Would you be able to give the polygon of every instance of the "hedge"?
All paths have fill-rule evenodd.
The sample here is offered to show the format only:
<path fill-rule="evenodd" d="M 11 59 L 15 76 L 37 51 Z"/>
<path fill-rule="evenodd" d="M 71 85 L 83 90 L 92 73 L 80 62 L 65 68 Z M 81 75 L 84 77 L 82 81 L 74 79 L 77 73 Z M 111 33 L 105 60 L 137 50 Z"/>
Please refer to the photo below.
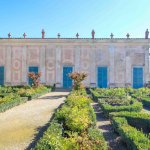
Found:
<path fill-rule="evenodd" d="M 135 127 L 140 130 L 142 129 L 145 133 L 150 133 L 150 114 L 143 113 L 139 112 L 138 113 L 136 112 L 112 112 L 114 113 L 110 113 L 110 115 L 109 115 L 111 119 L 114 117 L 125 117 L 130 125 Z"/>
<path fill-rule="evenodd" d="M 23 97 L 21 97 L 15 94 L 10 94 L 1 99 L 1 101 L 4 99 L 6 99 L 6 101 L 0 104 L 0 112 L 3 112 L 13 107 L 26 102 L 28 99 Z"/>
<path fill-rule="evenodd" d="M 21 85 L 19 88 L 21 89 L 14 89 L 17 87 L 1 87 L 1 90 L 4 91 L 17 91 L 13 93 L 6 93 L 0 94 L 0 112 L 3 112 L 13 107 L 26 102 L 27 101 L 38 97 L 50 91 L 51 91 L 52 88 L 48 88 L 44 86 L 41 86 L 35 89 L 32 88 L 28 86 L 25 86 L 23 89 Z"/>
<path fill-rule="evenodd" d="M 142 100 L 143 105 L 150 108 L 150 97 L 143 97 Z"/>
<path fill-rule="evenodd" d="M 112 122 L 114 128 L 116 132 L 118 132 L 121 137 L 122 137 L 123 141 L 127 144 L 127 148 L 130 150 L 149 150 L 150 146 L 150 142 L 149 138 L 140 131 L 133 127 L 129 125 L 126 119 L 127 118 L 121 117 L 113 117 Z"/>
<path fill-rule="evenodd" d="M 62 150 L 75 150 L 79 149 L 94 150 L 108 150 L 108 148 L 102 133 L 95 127 L 95 122 L 96 116 L 92 107 L 90 104 L 90 99 L 86 97 L 88 96 L 79 95 L 77 95 L 85 92 L 77 92 L 73 91 L 67 98 L 61 108 L 57 109 L 56 114 L 55 112 L 54 117 L 49 126 L 47 130 L 38 142 L 33 150 L 41 150 L 39 149 L 46 150 L 55 150 L 53 149 Z"/>
<path fill-rule="evenodd" d="M 126 111 L 131 112 L 132 111 L 137 112 L 141 111 L 143 107 L 141 102 L 139 102 L 135 100 L 132 102 L 134 103 L 127 106 L 114 106 L 107 104 L 106 104 L 102 102 L 100 101 L 102 100 L 97 101 L 99 102 L 99 104 L 107 118 L 109 115 L 109 113 L 113 112 L 117 112 Z"/>

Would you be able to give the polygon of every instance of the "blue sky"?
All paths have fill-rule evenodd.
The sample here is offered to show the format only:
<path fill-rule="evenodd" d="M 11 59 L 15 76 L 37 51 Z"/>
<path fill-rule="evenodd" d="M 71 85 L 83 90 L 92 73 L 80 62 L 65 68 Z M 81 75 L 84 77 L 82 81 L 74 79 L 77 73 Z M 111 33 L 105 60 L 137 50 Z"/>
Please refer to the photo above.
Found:
<path fill-rule="evenodd" d="M 100 38 L 104 37 L 108 37 L 112 31 L 116 37 L 124 37 L 128 31 L 131 35 L 131 37 L 144 37 L 144 33 L 147 28 L 150 28 L 150 0 L 0 0 L 0 37 L 7 37 L 7 35 L 10 31 L 12 33 L 12 37 L 21 37 L 25 31 L 28 37 L 41 37 L 41 29 L 44 28 L 46 33 L 46 38 L 52 37 L 56 37 L 59 31 L 62 37 L 74 37 L 77 32 L 79 33 L 80 37 L 91 37 L 91 30 L 94 29 L 96 33 L 95 37 Z"/>

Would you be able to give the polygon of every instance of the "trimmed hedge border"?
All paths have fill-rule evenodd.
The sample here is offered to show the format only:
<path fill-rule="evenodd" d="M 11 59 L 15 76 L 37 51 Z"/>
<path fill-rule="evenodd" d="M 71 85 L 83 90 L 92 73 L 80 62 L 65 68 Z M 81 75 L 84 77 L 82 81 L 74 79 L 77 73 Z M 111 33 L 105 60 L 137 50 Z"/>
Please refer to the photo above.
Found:
<path fill-rule="evenodd" d="M 100 99 L 98 102 L 103 111 L 107 118 L 109 115 L 109 113 L 114 112 L 118 112 L 125 111 L 132 112 L 132 111 L 136 112 L 140 112 L 141 111 L 143 107 L 141 102 L 136 101 L 132 102 L 134 103 L 128 106 L 110 106 L 112 105 L 102 103 Z"/>
<path fill-rule="evenodd" d="M 150 133 L 150 114 L 143 113 L 139 112 L 138 113 L 136 112 L 114 112 L 109 114 L 111 120 L 113 117 L 125 117 L 130 125 L 135 127 L 139 129 L 140 130 L 142 129 L 144 132 L 149 133 Z"/>
<path fill-rule="evenodd" d="M 150 108 L 150 97 L 143 97 L 142 100 L 143 105 L 149 108 Z"/>
<path fill-rule="evenodd" d="M 51 91 L 52 89 L 51 88 L 47 90 L 42 92 L 43 93 L 37 94 L 35 94 L 31 96 L 24 96 L 22 97 L 18 95 L 18 97 L 17 98 L 7 102 L 7 101 L 3 103 L 0 104 L 0 113 L 3 112 L 4 112 L 9 109 L 19 105 L 26 102 L 30 100 L 32 100 L 41 96 L 44 94 L 45 94 Z M 8 93 L 8 94 L 4 96 L 4 97 L 8 95 L 9 97 L 9 94 L 12 94 L 10 93 Z"/>
<path fill-rule="evenodd" d="M 20 97 L 14 100 L 10 101 L 0 104 L 0 113 L 5 111 L 11 108 L 26 102 L 28 101 L 28 98 L 26 97 Z"/>
<path fill-rule="evenodd" d="M 149 150 L 150 146 L 150 142 L 149 138 L 140 131 L 133 127 L 129 125 L 126 118 L 122 117 L 113 117 L 112 121 L 112 125 L 113 125 L 115 131 L 119 133 L 119 134 L 122 138 L 125 143 L 127 144 L 127 148 L 130 150 Z"/>

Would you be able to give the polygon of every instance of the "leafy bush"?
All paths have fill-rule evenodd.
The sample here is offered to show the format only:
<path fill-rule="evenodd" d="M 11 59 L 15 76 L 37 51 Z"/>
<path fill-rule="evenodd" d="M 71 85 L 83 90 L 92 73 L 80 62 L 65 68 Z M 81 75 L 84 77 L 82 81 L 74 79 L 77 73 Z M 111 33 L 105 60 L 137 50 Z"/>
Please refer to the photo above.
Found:
<path fill-rule="evenodd" d="M 150 114 L 142 113 L 138 112 L 140 113 L 134 112 L 116 112 L 114 113 L 110 113 L 110 118 L 117 117 L 125 117 L 130 125 L 135 127 L 140 130 L 142 129 L 145 133 L 149 133 L 150 131 Z"/>
<path fill-rule="evenodd" d="M 23 98 L 22 99 L 19 95 L 15 94 L 12 94 L 12 93 L 8 95 L 1 99 L 0 100 L 0 112 L 2 112 L 6 111 L 6 110 L 18 105 L 27 101 L 27 99 Z"/>
<path fill-rule="evenodd" d="M 120 135 L 122 138 L 127 144 L 128 149 L 133 150 L 144 150 L 142 149 L 148 150 L 150 147 L 150 142 L 149 138 L 145 135 L 144 136 L 143 132 L 139 131 L 135 128 L 129 125 L 128 124 L 126 119 L 121 117 L 122 118 L 118 117 L 114 117 L 112 120 L 112 123 L 115 129 Z"/>
<path fill-rule="evenodd" d="M 83 89 L 84 85 L 83 87 L 82 81 L 86 79 L 87 75 L 86 73 L 82 72 L 72 72 L 74 73 L 70 73 L 69 76 L 74 82 L 73 81 L 74 85 L 74 87 L 73 85 L 74 90 L 78 90 Z"/>
<path fill-rule="evenodd" d="M 127 111 L 131 112 L 132 111 L 138 112 L 142 110 L 143 107 L 141 102 L 140 102 L 133 100 L 133 104 L 131 104 L 127 106 L 114 106 L 107 104 L 106 104 L 100 101 L 102 100 L 99 100 L 99 102 L 99 103 L 102 109 L 106 116 L 110 115 L 109 114 L 109 113 L 114 112 Z"/>
<path fill-rule="evenodd" d="M 29 99 L 32 99 L 32 97 L 39 96 L 39 95 L 49 91 L 50 90 L 46 87 L 42 85 L 41 85 L 36 88 L 31 88 L 23 89 L 25 88 L 21 88 L 16 92 L 22 97 L 29 97 Z"/>
<path fill-rule="evenodd" d="M 150 108 L 150 97 L 143 97 L 141 98 L 142 100 L 143 105 Z"/>
<path fill-rule="evenodd" d="M 57 111 L 56 116 L 58 120 L 63 122 L 66 127 L 71 130 L 74 131 L 80 132 L 87 129 L 90 125 L 94 125 L 96 121 L 96 117 L 94 113 L 93 109 L 90 105 L 90 99 L 84 96 L 79 96 L 72 94 L 71 96 L 70 94 L 65 102 L 65 105 L 59 110 Z"/>
<path fill-rule="evenodd" d="M 57 110 L 55 114 L 54 118 L 49 127 L 34 149 L 34 150 L 38 150 L 40 149 L 44 150 L 48 149 L 54 150 L 52 149 L 63 150 L 93 150 L 107 150 L 108 148 L 106 143 L 101 132 L 99 130 L 95 129 L 96 116 L 92 107 L 90 104 L 90 100 L 88 97 L 78 94 L 81 92 L 77 92 L 73 91 L 68 97 L 62 107 Z"/>

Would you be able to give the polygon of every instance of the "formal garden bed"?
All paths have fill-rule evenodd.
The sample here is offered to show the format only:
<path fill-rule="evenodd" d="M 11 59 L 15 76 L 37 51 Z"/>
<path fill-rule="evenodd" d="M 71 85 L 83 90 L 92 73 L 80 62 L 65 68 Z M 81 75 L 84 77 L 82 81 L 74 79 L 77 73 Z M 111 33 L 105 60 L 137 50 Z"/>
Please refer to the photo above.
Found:
<path fill-rule="evenodd" d="M 94 100 L 98 102 L 103 112 L 107 118 L 110 118 L 110 120 L 114 129 L 114 131 L 118 133 L 126 144 L 128 149 L 131 150 L 146 150 L 150 149 L 150 136 L 149 138 L 150 132 L 150 115 L 141 111 L 143 109 L 143 105 L 149 107 L 150 107 L 149 103 L 150 97 L 150 89 L 146 88 L 137 89 L 127 88 L 104 89 L 95 88 L 97 89 L 90 89 L 91 94 Z"/>
<path fill-rule="evenodd" d="M 45 86 L 41 85 L 35 88 L 34 86 L 34 88 L 29 86 L 8 86 L 0 87 L 0 112 L 2 112 L 6 111 L 6 110 L 23 103 L 25 103 L 25 102 L 34 98 L 36 98 L 46 93 L 51 91 L 52 89 L 52 87 L 50 86 Z"/>
<path fill-rule="evenodd" d="M 91 101 L 87 96 L 85 91 L 83 89 L 83 92 L 76 91 L 72 91 L 65 101 L 64 105 L 56 111 L 54 117 L 47 130 L 39 141 L 34 149 L 35 150 L 44 149 L 42 150 L 48 149 L 73 150 L 77 149 L 96 150 L 105 150 L 109 149 L 102 134 L 95 126 L 96 124 L 96 117 L 93 109 L 91 105 L 90 106 Z"/>

